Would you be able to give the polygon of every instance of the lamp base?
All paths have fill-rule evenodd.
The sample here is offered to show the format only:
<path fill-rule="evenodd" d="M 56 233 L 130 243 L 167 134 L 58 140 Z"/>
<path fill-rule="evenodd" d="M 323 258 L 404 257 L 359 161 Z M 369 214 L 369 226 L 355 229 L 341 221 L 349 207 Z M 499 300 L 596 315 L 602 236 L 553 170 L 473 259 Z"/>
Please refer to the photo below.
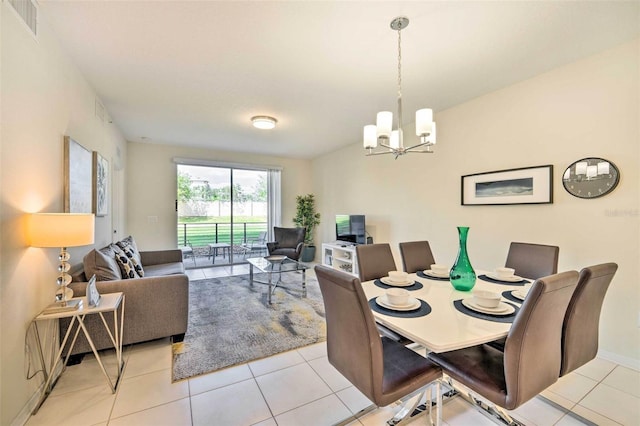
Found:
<path fill-rule="evenodd" d="M 66 303 L 62 302 L 57 302 L 50 305 L 43 310 L 42 314 L 46 315 L 64 312 L 74 311 L 82 308 L 83 306 L 82 299 L 75 299 L 66 301 Z"/>

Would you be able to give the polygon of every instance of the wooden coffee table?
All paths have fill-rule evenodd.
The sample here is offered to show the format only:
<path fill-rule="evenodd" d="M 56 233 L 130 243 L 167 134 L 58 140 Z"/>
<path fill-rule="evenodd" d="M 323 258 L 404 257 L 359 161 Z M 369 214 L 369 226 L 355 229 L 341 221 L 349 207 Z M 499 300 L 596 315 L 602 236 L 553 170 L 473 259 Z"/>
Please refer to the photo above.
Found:
<path fill-rule="evenodd" d="M 249 273 L 250 284 L 252 287 L 254 282 L 269 285 L 267 300 L 270 305 L 272 303 L 271 296 L 277 287 L 281 282 L 281 273 L 302 272 L 302 297 L 307 297 L 306 280 L 306 271 L 308 267 L 301 263 L 288 258 L 285 256 L 267 256 L 265 257 L 248 258 L 247 261 L 250 266 L 250 275 Z M 254 268 L 258 269 L 258 273 L 267 273 L 267 281 L 254 280 Z M 274 283 L 274 275 L 278 276 Z"/>

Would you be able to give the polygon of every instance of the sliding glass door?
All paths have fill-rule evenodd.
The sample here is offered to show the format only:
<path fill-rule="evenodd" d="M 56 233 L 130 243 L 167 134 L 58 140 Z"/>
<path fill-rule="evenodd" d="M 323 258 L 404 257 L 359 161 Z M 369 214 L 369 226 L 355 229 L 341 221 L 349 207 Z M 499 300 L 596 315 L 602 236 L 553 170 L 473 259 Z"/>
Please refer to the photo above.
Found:
<path fill-rule="evenodd" d="M 270 200 L 280 199 L 273 196 L 272 191 L 279 191 L 279 179 L 277 187 L 271 184 L 271 172 L 267 170 L 245 169 L 236 167 L 178 164 L 177 174 L 178 184 L 178 221 L 177 226 L 178 244 L 183 250 L 186 268 L 205 267 L 244 263 L 248 257 L 263 255 L 266 251 L 266 243 L 274 218 L 270 212 L 280 209 L 270 205 Z"/>

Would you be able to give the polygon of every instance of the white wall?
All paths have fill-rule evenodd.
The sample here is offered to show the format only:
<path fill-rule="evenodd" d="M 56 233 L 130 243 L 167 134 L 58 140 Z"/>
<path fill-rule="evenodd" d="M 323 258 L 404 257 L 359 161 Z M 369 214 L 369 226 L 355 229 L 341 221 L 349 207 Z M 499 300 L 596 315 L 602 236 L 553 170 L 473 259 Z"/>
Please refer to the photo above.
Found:
<path fill-rule="evenodd" d="M 94 114 L 96 94 L 59 46 L 45 21 L 40 22 L 40 33 L 37 42 L 27 31 L 7 2 L 2 2 L 1 31 L 1 118 L 0 215 L 1 223 L 0 254 L 1 347 L 0 358 L 0 389 L 1 401 L 0 424 L 7 425 L 25 420 L 18 415 L 28 413 L 26 405 L 42 381 L 42 373 L 28 382 L 25 377 L 25 335 L 30 322 L 45 306 L 52 302 L 56 287 L 58 249 L 31 248 L 27 246 L 24 226 L 26 214 L 33 212 L 63 212 L 63 137 L 68 134 L 90 150 L 96 150 L 112 162 L 118 148 L 124 154 L 126 145 L 118 130 L 112 125 L 99 121 Z M 95 244 L 101 246 L 111 241 L 112 215 L 96 219 Z M 70 248 L 73 263 L 79 263 L 91 247 Z M 123 209 L 124 200 L 118 200 L 117 207 Z M 38 368 L 32 364 L 32 372 Z"/>
<path fill-rule="evenodd" d="M 128 211 L 127 222 L 129 231 L 135 238 L 140 248 L 146 250 L 161 249 L 177 246 L 175 201 L 177 196 L 177 167 L 173 160 L 176 157 L 223 162 L 278 166 L 282 167 L 282 226 L 293 226 L 292 220 L 295 214 L 295 199 L 297 195 L 309 193 L 312 189 L 311 174 L 311 161 L 267 156 L 243 153 L 238 153 L 177 146 L 129 142 L 128 147 L 127 183 Z"/>
<path fill-rule="evenodd" d="M 337 213 L 366 214 L 367 228 L 375 242 L 391 242 L 397 264 L 401 266 L 397 244 L 402 241 L 428 239 L 438 262 L 453 264 L 457 251 L 457 225 L 470 225 L 468 245 L 472 265 L 487 269 L 503 264 L 511 240 L 560 245 L 559 270 L 576 269 L 598 263 L 612 261 L 619 263 L 619 269 L 605 300 L 601 322 L 601 349 L 620 361 L 640 367 L 639 295 L 640 265 L 639 235 L 640 231 L 639 74 L 639 43 L 635 41 L 438 113 L 438 142 L 433 155 L 413 154 L 394 160 L 391 156 L 365 157 L 361 142 L 314 160 L 314 186 L 324 219 L 318 234 L 323 241 L 334 241 L 335 233 L 331 218 Z M 549 205 L 488 206 L 460 206 L 460 181 L 462 175 L 545 164 L 554 165 L 554 203 Z M 565 168 L 578 159 L 591 156 L 608 159 L 620 167 L 621 179 L 617 189 L 605 197 L 589 200 L 574 198 L 563 189 L 561 178 Z M 405 134 L 413 134 L 413 128 L 405 128 Z M 429 105 L 427 95 L 422 103 Z"/>

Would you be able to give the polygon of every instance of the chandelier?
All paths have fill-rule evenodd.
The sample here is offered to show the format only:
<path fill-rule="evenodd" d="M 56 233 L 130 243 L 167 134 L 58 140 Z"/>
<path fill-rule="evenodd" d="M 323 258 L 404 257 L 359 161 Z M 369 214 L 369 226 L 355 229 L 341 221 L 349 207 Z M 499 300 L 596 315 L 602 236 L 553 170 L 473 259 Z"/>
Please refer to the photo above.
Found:
<path fill-rule="evenodd" d="M 386 154 L 392 154 L 396 157 L 409 153 L 433 153 L 430 147 L 436 144 L 436 125 L 433 119 L 433 110 L 427 108 L 416 111 L 416 134 L 419 139 L 419 143 L 406 147 L 404 145 L 402 126 L 402 112 L 401 43 L 401 30 L 407 27 L 409 23 L 409 19 L 405 17 L 397 17 L 391 21 L 390 27 L 398 33 L 398 71 L 397 120 L 397 130 L 392 130 L 393 120 L 393 113 L 389 111 L 382 111 L 377 113 L 376 124 L 364 126 L 363 137 L 363 144 L 368 156 Z"/>

